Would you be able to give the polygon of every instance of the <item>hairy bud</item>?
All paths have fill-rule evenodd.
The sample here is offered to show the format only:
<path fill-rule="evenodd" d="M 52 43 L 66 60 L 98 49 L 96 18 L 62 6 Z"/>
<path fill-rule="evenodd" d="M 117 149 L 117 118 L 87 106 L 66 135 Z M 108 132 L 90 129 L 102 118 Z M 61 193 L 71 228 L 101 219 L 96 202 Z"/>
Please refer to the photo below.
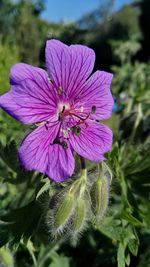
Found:
<path fill-rule="evenodd" d="M 91 204 L 92 211 L 94 214 L 98 219 L 102 218 L 107 208 L 109 199 L 109 182 L 105 175 L 101 177 L 99 177 L 93 184 L 91 188 L 90 194 L 91 198 L 92 206 Z"/>
<path fill-rule="evenodd" d="M 58 194 L 54 196 L 51 200 L 50 205 L 50 209 L 47 215 L 47 223 L 50 227 L 50 230 L 53 236 L 55 237 L 60 234 L 64 231 L 71 217 L 74 207 L 74 194 L 73 194 L 68 191 L 63 191 L 65 192 L 61 192 L 61 195 Z"/>
<path fill-rule="evenodd" d="M 74 213 L 73 219 L 72 228 L 74 232 L 74 233 L 79 232 L 81 231 L 84 226 L 84 224 L 86 217 L 86 210 L 85 201 L 83 199 L 79 198 L 77 201 Z"/>
<path fill-rule="evenodd" d="M 67 238 L 71 238 L 71 241 L 75 244 L 78 240 L 79 237 L 88 225 L 89 221 L 97 220 L 101 219 L 107 209 L 109 197 L 109 187 L 111 182 L 112 176 L 111 172 L 109 168 L 104 162 L 97 166 L 99 167 L 98 178 L 94 177 L 94 182 L 92 179 L 88 180 L 87 172 L 87 168 L 82 168 L 79 178 L 75 180 L 70 182 L 63 187 L 56 188 L 56 192 L 52 197 L 49 204 L 49 209 L 47 213 L 47 224 L 53 237 L 55 238 L 63 234 Z"/>
<path fill-rule="evenodd" d="M 69 193 L 65 195 L 61 202 L 56 210 L 55 217 L 55 226 L 56 228 L 63 227 L 70 217 L 71 214 L 73 209 L 74 203 L 74 198 L 73 194 Z"/>
<path fill-rule="evenodd" d="M 88 171 L 84 170 L 81 173 L 79 178 L 71 183 L 59 192 L 54 195 L 53 196 L 50 201 L 49 206 L 49 210 L 47 213 L 47 224 L 50 229 L 51 234 L 55 237 L 56 237 L 61 234 L 66 232 L 67 233 L 71 232 L 72 234 L 79 231 L 82 228 L 86 213 L 85 208 L 84 198 L 86 186 L 86 182 L 87 172 Z"/>

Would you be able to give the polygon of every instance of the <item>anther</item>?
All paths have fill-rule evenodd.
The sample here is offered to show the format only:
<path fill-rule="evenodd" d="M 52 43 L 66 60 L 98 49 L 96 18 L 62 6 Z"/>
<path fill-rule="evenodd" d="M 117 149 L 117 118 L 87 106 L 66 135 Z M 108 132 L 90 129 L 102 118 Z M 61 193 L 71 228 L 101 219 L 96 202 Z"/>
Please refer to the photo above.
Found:
<path fill-rule="evenodd" d="M 64 141 L 62 141 L 61 144 L 64 149 L 67 149 L 68 147 L 67 143 Z"/>
<path fill-rule="evenodd" d="M 81 128 L 78 126 L 74 126 L 73 128 L 72 126 L 72 131 L 75 135 L 79 136 L 81 132 Z"/>
<path fill-rule="evenodd" d="M 58 88 L 57 94 L 58 92 L 58 95 L 61 95 L 62 91 L 62 87 L 60 85 Z"/>
<path fill-rule="evenodd" d="M 92 113 L 95 113 L 96 111 L 96 106 L 92 106 Z"/>
<path fill-rule="evenodd" d="M 65 110 L 65 106 L 63 106 L 63 108 L 61 112 L 62 114 Z"/>
<path fill-rule="evenodd" d="M 43 121 L 41 122 L 39 122 L 35 123 L 35 126 L 41 126 L 45 124 L 47 122 Z"/>
<path fill-rule="evenodd" d="M 55 138 L 52 144 L 60 144 L 60 140 L 57 138 Z"/>
<path fill-rule="evenodd" d="M 50 83 L 52 83 L 52 81 L 50 77 L 48 77 L 49 84 Z"/>

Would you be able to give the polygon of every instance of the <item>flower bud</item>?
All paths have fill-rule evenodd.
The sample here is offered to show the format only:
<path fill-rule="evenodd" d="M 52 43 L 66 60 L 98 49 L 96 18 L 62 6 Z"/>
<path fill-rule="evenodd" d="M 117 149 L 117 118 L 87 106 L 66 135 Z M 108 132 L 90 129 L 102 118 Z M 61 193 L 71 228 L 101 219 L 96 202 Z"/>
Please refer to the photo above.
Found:
<path fill-rule="evenodd" d="M 61 202 L 57 208 L 55 214 L 55 218 L 53 219 L 55 219 L 54 223 L 56 228 L 58 229 L 59 227 L 63 227 L 70 217 L 71 216 L 74 205 L 74 198 L 73 194 L 69 193 L 68 193 L 63 197 L 65 198 L 62 198 Z"/>
<path fill-rule="evenodd" d="M 50 210 L 48 211 L 47 218 L 47 223 L 50 229 L 52 235 L 55 237 L 59 234 L 61 234 L 65 229 L 71 217 L 74 207 L 74 194 L 70 193 L 70 191 L 63 190 L 60 195 L 59 193 L 53 196 L 50 202 L 49 207 L 50 205 Z"/>
<path fill-rule="evenodd" d="M 101 164 L 102 166 L 101 165 L 102 171 L 104 175 L 108 181 L 109 184 L 111 184 L 112 180 L 112 174 L 111 170 L 107 164 L 106 164 L 104 160 Z M 102 176 L 102 172 L 101 174 L 98 175 L 101 176 Z"/>
<path fill-rule="evenodd" d="M 76 233 L 77 234 L 82 231 L 84 224 L 85 226 L 86 211 L 86 207 L 84 197 L 85 197 L 87 172 L 85 169 L 81 171 L 80 177 L 71 183 L 59 192 L 57 191 L 55 195 L 51 198 L 49 205 L 49 210 L 47 213 L 47 224 L 53 237 L 56 237 L 61 234 L 66 234 L 70 233 L 74 239 Z"/>
<path fill-rule="evenodd" d="M 108 205 L 109 195 L 109 183 L 108 179 L 104 176 L 103 177 L 99 177 L 93 184 L 91 188 L 90 194 L 91 198 L 92 206 L 92 210 L 94 214 L 97 218 L 102 218 L 106 210 Z"/>
<path fill-rule="evenodd" d="M 86 212 L 85 201 L 83 199 L 79 198 L 77 201 L 74 214 L 73 219 L 72 228 L 75 234 L 75 232 L 80 232 L 82 229 L 83 228 L 86 217 Z"/>

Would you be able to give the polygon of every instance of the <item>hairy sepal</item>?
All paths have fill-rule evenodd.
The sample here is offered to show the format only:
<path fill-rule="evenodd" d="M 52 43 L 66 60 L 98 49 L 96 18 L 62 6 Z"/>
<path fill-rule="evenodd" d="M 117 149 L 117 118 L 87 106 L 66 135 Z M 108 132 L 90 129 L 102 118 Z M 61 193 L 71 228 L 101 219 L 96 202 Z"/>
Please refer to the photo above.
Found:
<path fill-rule="evenodd" d="M 95 216 L 97 220 L 101 219 L 104 215 L 107 209 L 109 201 L 109 181 L 106 176 L 102 176 L 104 177 L 98 177 L 98 178 L 93 184 L 91 188 L 90 194 L 91 198 L 91 207 L 92 211 Z"/>
<path fill-rule="evenodd" d="M 50 208 L 47 214 L 47 224 L 50 231 L 52 237 L 56 238 L 60 235 L 61 235 L 66 231 L 67 225 L 72 215 L 72 214 L 74 207 L 74 195 L 67 190 L 68 191 L 64 190 L 62 192 L 54 195 L 51 199 L 49 206 Z"/>

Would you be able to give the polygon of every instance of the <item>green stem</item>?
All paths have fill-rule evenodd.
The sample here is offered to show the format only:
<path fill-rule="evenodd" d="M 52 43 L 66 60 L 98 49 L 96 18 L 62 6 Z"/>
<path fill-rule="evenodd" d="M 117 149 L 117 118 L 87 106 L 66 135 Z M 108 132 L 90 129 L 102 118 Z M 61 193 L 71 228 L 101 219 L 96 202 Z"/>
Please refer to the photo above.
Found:
<path fill-rule="evenodd" d="M 73 194 L 77 192 L 78 190 L 79 192 L 79 197 L 80 197 L 84 194 L 86 186 L 87 174 L 87 172 L 85 160 L 83 157 L 80 157 L 81 167 L 81 171 L 79 179 L 76 180 L 71 187 L 69 191 L 70 191 L 71 195 L 73 192 Z"/>

